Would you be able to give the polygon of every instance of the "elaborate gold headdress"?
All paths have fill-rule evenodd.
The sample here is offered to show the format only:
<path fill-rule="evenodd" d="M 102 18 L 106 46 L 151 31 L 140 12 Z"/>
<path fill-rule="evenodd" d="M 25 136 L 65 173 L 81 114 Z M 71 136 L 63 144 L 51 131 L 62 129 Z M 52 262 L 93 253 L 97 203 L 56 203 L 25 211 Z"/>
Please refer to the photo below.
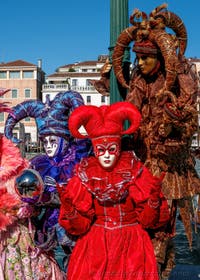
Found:
<path fill-rule="evenodd" d="M 156 8 L 150 13 L 149 17 L 143 12 L 141 12 L 137 9 L 135 9 L 130 17 L 131 26 L 122 31 L 117 40 L 116 45 L 114 49 L 112 60 L 113 68 L 118 81 L 124 88 L 130 88 L 124 78 L 122 70 L 122 61 L 124 52 L 126 47 L 133 41 L 142 43 L 148 41 L 152 43 L 160 52 L 164 58 L 166 74 L 166 78 L 165 89 L 170 90 L 174 83 L 176 78 L 177 72 L 180 66 L 180 60 L 183 56 L 185 52 L 187 44 L 187 32 L 185 26 L 180 18 L 175 14 L 171 12 L 166 10 L 167 4 L 163 4 Z M 171 29 L 174 31 L 174 35 L 168 33 L 165 29 L 166 27 Z M 134 51 L 138 51 L 135 47 Z M 139 18 L 142 21 L 138 21 Z"/>

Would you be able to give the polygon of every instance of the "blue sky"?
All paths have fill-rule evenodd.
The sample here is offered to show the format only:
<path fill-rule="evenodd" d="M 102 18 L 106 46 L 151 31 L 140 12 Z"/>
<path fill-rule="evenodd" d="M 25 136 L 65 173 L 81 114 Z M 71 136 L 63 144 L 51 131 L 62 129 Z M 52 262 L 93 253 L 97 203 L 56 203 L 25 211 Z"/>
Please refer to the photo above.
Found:
<path fill-rule="evenodd" d="M 79 61 L 92 60 L 96 60 L 99 54 L 108 54 L 108 50 L 110 41 L 110 0 L 33 0 L 9 0 L 1 2 L 1 9 L 0 24 L 1 28 L 0 59 L 1 63 L 21 59 L 37 65 L 37 59 L 42 59 L 43 69 L 47 75 L 51 74 L 55 71 L 57 67 Z M 181 17 L 187 27 L 188 35 L 188 45 L 186 53 L 186 57 L 195 57 L 200 58 L 200 33 L 199 29 L 200 7 L 200 0 L 168 0 L 168 9 Z M 129 16 L 134 8 L 138 8 L 148 14 L 157 6 L 165 1 L 151 0 L 129 0 Z"/>

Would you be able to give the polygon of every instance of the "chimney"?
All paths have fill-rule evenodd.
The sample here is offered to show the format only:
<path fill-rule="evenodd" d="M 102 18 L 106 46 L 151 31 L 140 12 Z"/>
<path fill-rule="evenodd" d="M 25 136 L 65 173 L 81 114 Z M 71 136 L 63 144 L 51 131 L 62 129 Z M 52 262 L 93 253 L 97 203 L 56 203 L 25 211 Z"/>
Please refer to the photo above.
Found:
<path fill-rule="evenodd" d="M 42 69 L 42 59 L 38 59 L 38 68 Z"/>

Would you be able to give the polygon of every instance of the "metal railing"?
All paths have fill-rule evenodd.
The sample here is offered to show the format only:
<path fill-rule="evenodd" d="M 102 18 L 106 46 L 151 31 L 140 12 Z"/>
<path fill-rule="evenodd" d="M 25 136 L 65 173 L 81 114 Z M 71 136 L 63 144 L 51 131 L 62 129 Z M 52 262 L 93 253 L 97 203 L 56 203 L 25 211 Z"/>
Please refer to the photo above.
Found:
<path fill-rule="evenodd" d="M 43 84 L 42 89 L 44 91 L 49 90 L 53 91 L 57 91 L 66 90 L 66 91 L 70 89 L 76 91 L 87 92 L 96 91 L 94 87 L 95 86 L 70 86 L 67 84 Z"/>

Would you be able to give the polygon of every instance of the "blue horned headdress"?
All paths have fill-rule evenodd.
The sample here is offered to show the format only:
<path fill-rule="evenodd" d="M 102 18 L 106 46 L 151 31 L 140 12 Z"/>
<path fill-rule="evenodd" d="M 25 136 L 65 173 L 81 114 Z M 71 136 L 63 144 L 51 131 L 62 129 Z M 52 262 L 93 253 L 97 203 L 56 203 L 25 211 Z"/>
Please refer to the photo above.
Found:
<path fill-rule="evenodd" d="M 38 129 L 39 137 L 44 137 L 48 135 L 55 135 L 60 137 L 67 138 L 71 135 L 68 128 L 68 122 L 69 114 L 76 108 L 84 104 L 83 98 L 78 92 L 69 90 L 71 91 L 61 92 L 56 95 L 52 101 L 50 101 L 49 96 L 44 104 L 42 101 L 36 100 L 28 100 L 21 103 L 17 105 L 12 108 L 12 113 L 9 114 L 5 124 L 5 128 L 4 132 L 6 137 L 15 143 L 19 143 L 21 141 L 13 136 L 13 129 L 18 122 L 23 119 L 27 117 L 34 118 Z"/>

